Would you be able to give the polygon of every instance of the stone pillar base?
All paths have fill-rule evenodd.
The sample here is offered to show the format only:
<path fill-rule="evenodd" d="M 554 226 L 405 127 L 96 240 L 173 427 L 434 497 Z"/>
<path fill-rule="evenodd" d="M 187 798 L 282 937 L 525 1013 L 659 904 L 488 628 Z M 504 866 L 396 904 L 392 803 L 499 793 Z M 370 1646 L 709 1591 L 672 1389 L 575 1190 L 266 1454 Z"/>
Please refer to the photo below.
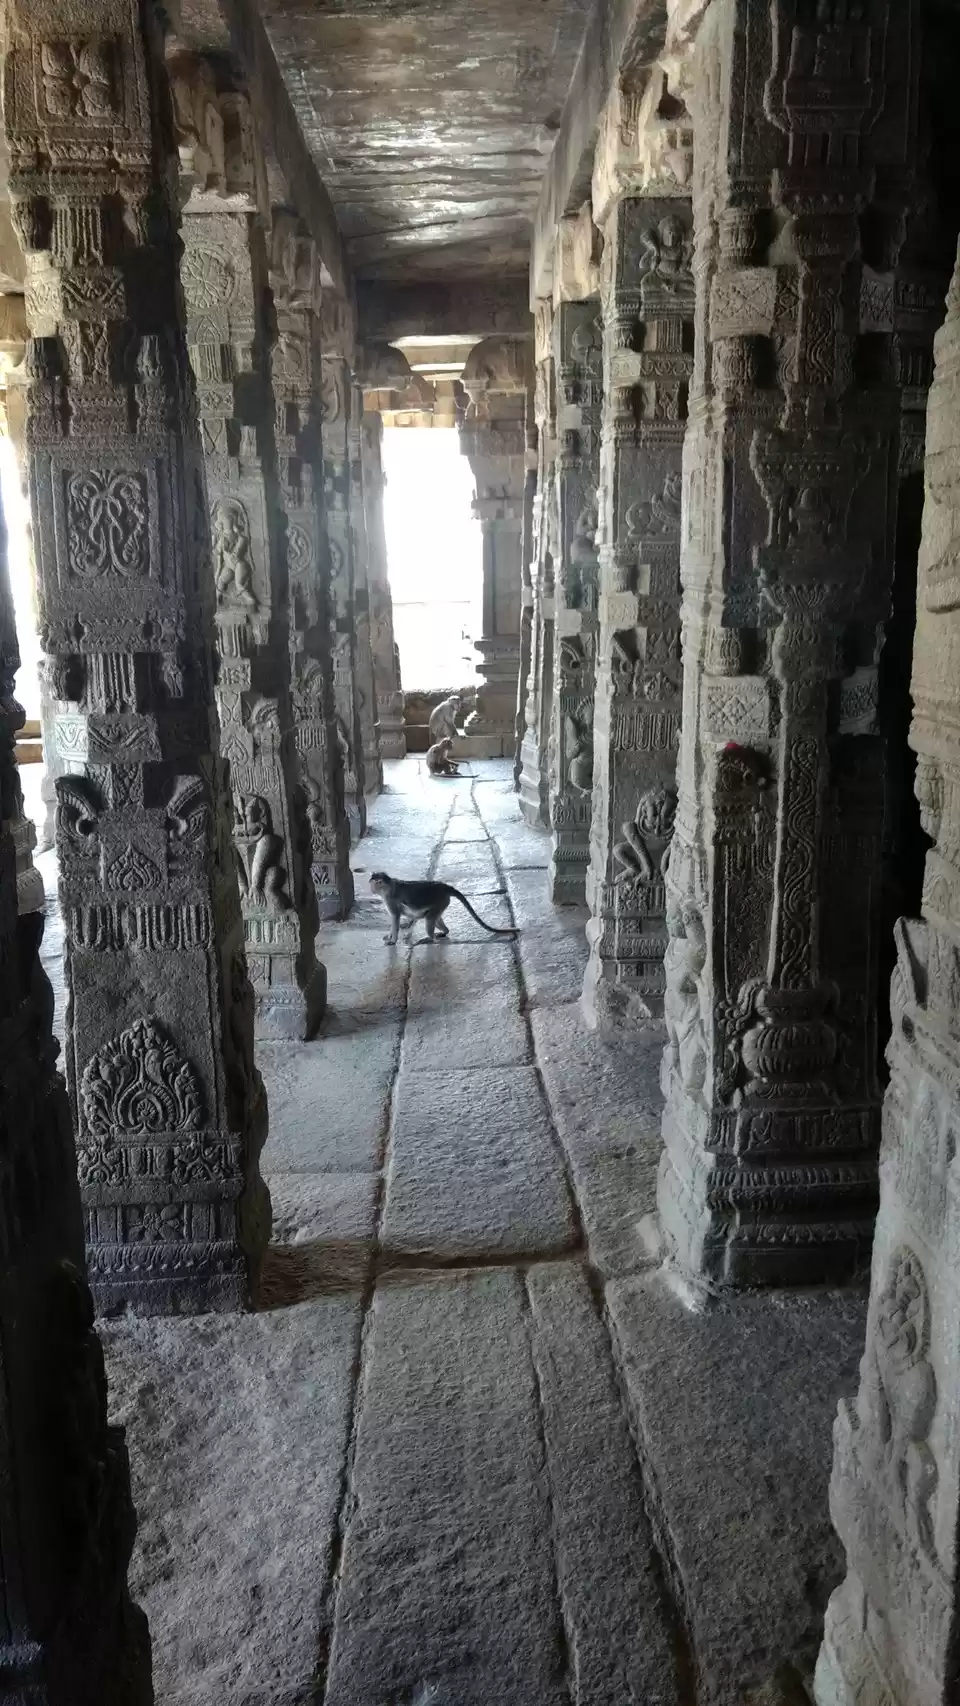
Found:
<path fill-rule="evenodd" d="M 325 967 L 318 964 L 306 987 L 302 989 L 295 983 L 277 983 L 261 988 L 254 987 L 254 1033 L 257 1040 L 272 1041 L 307 1041 L 313 1036 L 325 1012 L 327 983 Z"/>
<path fill-rule="evenodd" d="M 512 732 L 492 730 L 483 732 L 475 732 L 468 728 L 465 733 L 457 736 L 453 742 L 452 755 L 455 760 L 488 759 L 510 756 L 512 752 Z"/>
<path fill-rule="evenodd" d="M 604 976 L 604 961 L 591 957 L 586 973 L 581 998 L 581 1012 L 587 1028 L 600 1034 L 612 1036 L 624 1032 L 661 1027 L 663 1023 L 663 995 L 642 989 L 639 985 L 633 988 L 622 980 L 623 966 L 618 967 L 619 979 L 616 983 Z M 553 893 L 550 897 L 556 901 L 559 897 Z"/>
<path fill-rule="evenodd" d="M 585 900 L 587 867 L 589 858 L 588 846 L 575 843 L 567 845 L 554 828 L 554 842 L 548 874 L 548 895 L 553 905 L 584 906 Z"/>
<path fill-rule="evenodd" d="M 521 762 L 518 791 L 520 812 L 524 820 L 533 828 L 546 829 L 549 824 L 546 780 L 540 761 L 540 742 L 535 728 L 528 728 L 522 741 L 520 754 Z"/>

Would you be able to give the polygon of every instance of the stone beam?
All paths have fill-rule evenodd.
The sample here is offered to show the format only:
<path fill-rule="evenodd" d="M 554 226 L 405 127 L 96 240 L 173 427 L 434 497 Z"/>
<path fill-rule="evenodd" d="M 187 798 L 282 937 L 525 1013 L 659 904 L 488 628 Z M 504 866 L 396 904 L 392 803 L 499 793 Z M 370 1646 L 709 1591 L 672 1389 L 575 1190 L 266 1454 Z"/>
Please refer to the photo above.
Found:
<path fill-rule="evenodd" d="M 565 216 L 576 212 L 589 192 L 596 142 L 605 105 L 617 77 L 627 68 L 639 85 L 662 51 L 666 33 L 668 7 L 664 0 L 600 0 L 585 36 L 580 57 L 570 86 L 554 148 L 544 178 L 534 223 L 531 252 L 530 300 L 551 295 L 558 224 Z"/>
<path fill-rule="evenodd" d="M 389 342 L 408 337 L 456 337 L 468 341 L 498 335 L 531 336 L 533 328 L 525 276 L 488 281 L 466 281 L 461 284 L 430 283 L 405 286 L 358 281 L 356 289 L 360 341 L 364 343 L 376 341 Z"/>
<path fill-rule="evenodd" d="M 342 238 L 333 205 L 306 144 L 263 22 L 251 0 L 186 0 L 183 5 L 169 8 L 176 33 L 185 45 L 197 49 L 232 50 L 240 62 L 263 147 L 278 168 L 284 180 L 289 201 L 296 208 L 318 249 L 323 284 L 350 298 L 351 279 Z"/>

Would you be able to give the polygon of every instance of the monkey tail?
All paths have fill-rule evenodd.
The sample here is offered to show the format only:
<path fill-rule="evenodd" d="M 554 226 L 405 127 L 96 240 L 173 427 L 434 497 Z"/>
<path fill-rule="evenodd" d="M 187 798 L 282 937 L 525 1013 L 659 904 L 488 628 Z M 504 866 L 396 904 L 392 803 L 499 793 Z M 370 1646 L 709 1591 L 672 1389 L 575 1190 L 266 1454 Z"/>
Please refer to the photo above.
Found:
<path fill-rule="evenodd" d="M 516 927 L 494 927 L 485 922 L 475 910 L 465 895 L 450 885 L 450 892 L 465 908 L 478 924 L 491 934 L 495 934 L 511 936 L 515 936 L 520 933 Z"/>

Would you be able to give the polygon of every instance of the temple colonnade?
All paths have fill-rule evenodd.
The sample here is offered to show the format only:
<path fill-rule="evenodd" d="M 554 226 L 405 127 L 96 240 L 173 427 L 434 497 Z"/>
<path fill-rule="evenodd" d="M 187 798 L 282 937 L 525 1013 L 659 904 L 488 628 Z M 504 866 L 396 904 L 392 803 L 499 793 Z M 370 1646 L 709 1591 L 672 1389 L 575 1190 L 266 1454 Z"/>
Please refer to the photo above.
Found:
<path fill-rule="evenodd" d="M 589 908 L 584 1020 L 602 1033 L 665 1029 L 658 1216 L 646 1231 L 668 1281 L 703 1300 L 722 1288 L 845 1282 L 874 1262 L 860 1393 L 838 1415 L 831 1507 L 849 1571 L 830 1604 L 815 1685 L 818 1702 L 946 1703 L 956 1689 L 960 1467 L 956 1135 L 960 1073 L 956 612 L 960 270 L 946 300 L 945 258 L 923 224 L 932 160 L 922 145 L 921 8 L 909 0 L 707 1 L 676 10 L 660 62 L 616 79 L 601 120 L 589 199 L 555 224 L 551 292 L 537 295 L 532 333 L 487 331 L 466 359 L 460 445 L 474 473 L 485 560 L 481 684 L 464 735 L 468 753 L 518 758 L 519 810 L 551 836 L 550 897 Z M 12 211 L 24 258 L 22 432 L 45 659 L 45 724 L 56 759 L 56 833 L 69 1005 L 61 1085 L 34 907 L 17 905 L 24 817 L 14 764 L 16 639 L 5 573 L 0 578 L 0 1025 L 5 1029 L 0 1320 L 4 1366 L 3 1658 L 16 1698 L 55 1702 L 150 1699 L 146 1634 L 123 1586 L 133 1527 L 122 1445 L 110 1431 L 83 1256 L 97 1307 L 167 1313 L 250 1307 L 271 1222 L 258 1162 L 268 1123 L 254 1039 L 311 1036 L 326 1001 L 315 926 L 351 909 L 350 847 L 404 737 L 383 538 L 379 406 L 411 381 L 399 352 L 358 341 L 355 304 L 266 137 L 244 81 L 168 32 L 151 2 L 14 0 L 6 19 L 4 116 Z M 888 1085 L 878 1062 L 886 766 L 877 682 L 894 577 L 898 484 L 917 470 L 929 387 L 911 736 L 927 851 L 921 917 L 897 925 Z"/>

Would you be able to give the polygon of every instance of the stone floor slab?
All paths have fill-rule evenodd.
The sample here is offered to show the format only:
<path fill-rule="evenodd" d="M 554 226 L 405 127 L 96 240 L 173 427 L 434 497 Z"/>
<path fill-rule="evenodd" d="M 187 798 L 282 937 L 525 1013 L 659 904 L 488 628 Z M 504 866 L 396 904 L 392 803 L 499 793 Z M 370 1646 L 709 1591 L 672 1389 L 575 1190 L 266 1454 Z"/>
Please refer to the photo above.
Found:
<path fill-rule="evenodd" d="M 659 1067 L 663 1043 L 659 1033 L 641 1033 L 628 1046 L 621 1040 L 609 1043 L 585 1029 L 578 1003 L 532 1012 L 530 1017 L 537 1055 L 557 1129 L 572 1172 L 593 1262 L 605 1276 L 623 1275 L 649 1264 L 650 1255 L 639 1234 L 640 1219 L 655 1212 L 657 1172 L 661 1153 Z"/>
<path fill-rule="evenodd" d="M 257 1046 L 257 1060 L 267 1089 L 270 1129 L 261 1164 L 265 1173 L 374 1171 L 379 1167 L 399 1038 L 399 1018 L 394 1022 L 349 1029 L 345 1034 L 321 1036 L 306 1044 L 283 1043 Z"/>
<path fill-rule="evenodd" d="M 523 1064 L 531 1059 L 530 1031 L 521 1015 L 521 989 L 511 943 L 488 938 L 478 942 L 444 941 L 412 949 L 408 1017 L 403 1043 L 403 1066 L 412 1071 Z"/>
<path fill-rule="evenodd" d="M 273 1211 L 272 1233 L 258 1299 L 260 1309 L 271 1309 L 317 1297 L 358 1290 L 368 1281 L 374 1254 L 380 1182 L 377 1173 L 265 1173 Z"/>
<path fill-rule="evenodd" d="M 550 1253 L 571 1248 L 579 1236 L 562 1162 L 536 1072 L 529 1069 L 402 1073 L 398 1086 L 382 1234 L 385 1255 L 431 1257 L 442 1261 Z"/>
<path fill-rule="evenodd" d="M 529 1336 L 529 1313 L 522 1280 L 509 1271 L 394 1284 L 378 1288 L 366 1341 L 363 1393 L 325 1706 L 414 1706 L 571 1706 L 551 1540 L 551 1509 Z"/>
<path fill-rule="evenodd" d="M 588 956 L 585 929 L 588 915 L 585 908 L 556 908 L 550 903 L 545 872 L 538 870 L 507 871 L 507 884 L 513 913 L 520 930 L 519 949 L 529 1008 L 573 1003 L 579 1000 Z"/>
<path fill-rule="evenodd" d="M 623 1706 L 631 1701 L 650 1706 L 676 1706 L 681 1698 L 674 1611 L 664 1584 L 644 1506 L 639 1466 L 615 1378 L 608 1335 L 599 1318 L 581 1267 L 573 1262 L 531 1268 L 527 1281 L 533 1316 L 533 1354 L 537 1370 L 553 1506 L 553 1522 L 561 1598 L 577 1706 Z"/>
<path fill-rule="evenodd" d="M 842 1549 L 829 1521 L 827 1491 L 832 1458 L 832 1427 L 839 1397 L 855 1392 L 865 1330 L 865 1292 L 815 1292 L 747 1295 L 693 1314 L 668 1290 L 658 1272 L 611 1283 L 606 1294 L 622 1362 L 637 1440 L 646 1466 L 648 1499 L 684 1610 L 695 1660 L 698 1706 L 735 1706 L 787 1664 L 811 1672 L 821 1638 L 825 1601 L 844 1574 Z"/>
<path fill-rule="evenodd" d="M 435 874 L 438 879 L 461 889 L 484 915 L 484 908 L 478 905 L 477 897 L 504 892 L 505 885 L 497 866 L 493 849 L 489 841 L 454 842 L 442 844 L 437 861 Z M 447 920 L 456 916 L 457 908 L 452 907 Z"/>
<path fill-rule="evenodd" d="M 130 1318 L 102 1325 L 113 1419 L 127 1425 L 139 1531 L 130 1574 L 131 1590 L 149 1617 L 157 1706 L 307 1706 L 329 1602 L 330 1568 L 359 1344 L 360 1310 L 356 1297 L 331 1299 L 265 1315 L 144 1321 Z"/>

